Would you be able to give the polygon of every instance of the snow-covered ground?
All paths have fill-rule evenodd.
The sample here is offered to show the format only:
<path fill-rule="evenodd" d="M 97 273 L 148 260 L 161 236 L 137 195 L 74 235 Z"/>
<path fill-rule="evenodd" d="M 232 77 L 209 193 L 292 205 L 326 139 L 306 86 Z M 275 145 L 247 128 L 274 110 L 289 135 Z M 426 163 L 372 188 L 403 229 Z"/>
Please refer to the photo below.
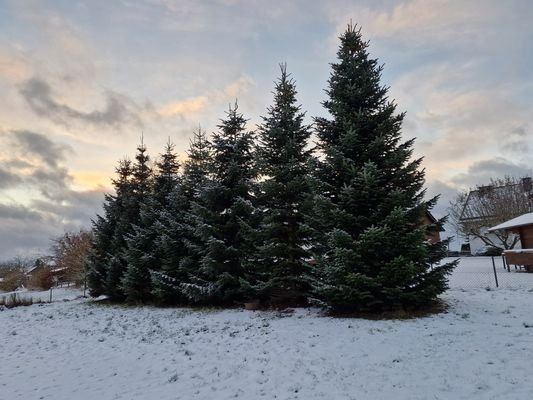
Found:
<path fill-rule="evenodd" d="M 0 299 L 4 298 L 8 298 L 14 294 L 20 299 L 31 299 L 35 302 L 46 302 L 66 301 L 77 299 L 83 296 L 83 289 L 72 287 L 55 288 L 55 287 L 50 290 L 41 291 L 35 290 L 27 290 L 25 289 L 12 292 L 0 292 Z"/>
<path fill-rule="evenodd" d="M 529 273 L 511 266 L 509 273 L 504 267 L 503 262 L 501 257 L 494 257 L 494 266 L 493 266 L 491 257 L 467 257 L 462 259 L 450 279 L 450 288 L 455 289 L 486 288 L 496 288 L 495 270 L 498 281 L 499 288 L 518 289 L 533 289 L 533 273 Z"/>
<path fill-rule="evenodd" d="M 443 297 L 450 305 L 449 312 L 415 320 L 391 320 L 335 319 L 324 316 L 316 309 L 300 309 L 292 312 L 225 310 L 156 309 L 103 305 L 85 299 L 0 310 L 0 399 L 91 399 L 159 400 L 174 399 L 438 399 L 532 399 L 533 339 L 533 292 L 525 288 L 488 290 L 451 288 Z M 464 259 L 461 266 L 475 268 L 476 259 Z"/>

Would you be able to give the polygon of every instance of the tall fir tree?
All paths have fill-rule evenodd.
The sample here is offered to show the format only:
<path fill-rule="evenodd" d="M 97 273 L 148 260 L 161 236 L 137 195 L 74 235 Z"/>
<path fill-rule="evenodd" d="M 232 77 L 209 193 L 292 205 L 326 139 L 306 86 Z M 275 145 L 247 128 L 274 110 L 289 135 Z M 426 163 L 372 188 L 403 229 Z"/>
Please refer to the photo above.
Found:
<path fill-rule="evenodd" d="M 175 189 L 177 185 L 179 164 L 172 144 L 168 141 L 164 153 L 160 155 L 160 160 L 156 162 L 157 172 L 154 179 L 152 191 L 147 195 L 146 191 L 149 187 L 150 169 L 147 164 L 149 158 L 143 153 L 139 152 L 138 157 L 139 161 L 138 178 L 141 183 L 139 193 L 144 195 L 140 199 L 139 222 L 133 226 L 133 231 L 126 240 L 127 246 L 124 255 L 128 266 L 122 281 L 122 286 L 128 302 L 147 302 L 152 300 L 152 275 L 160 271 L 162 262 L 162 250 L 158 243 L 161 230 L 161 214 L 169 207 L 169 196 Z"/>
<path fill-rule="evenodd" d="M 137 152 L 135 158 L 135 162 L 131 164 L 131 177 L 121 198 L 121 207 L 117 227 L 114 234 L 114 254 L 109 264 L 106 285 L 106 295 L 113 300 L 118 301 L 123 301 L 126 297 L 124 290 L 123 279 L 129 265 L 127 257 L 127 240 L 134 232 L 134 226 L 139 225 L 140 221 L 140 211 L 141 205 L 148 197 L 151 191 L 152 177 L 152 171 L 149 165 L 150 158 L 147 153 L 147 149 L 142 140 L 137 147 Z"/>
<path fill-rule="evenodd" d="M 295 83 L 286 71 L 286 65 L 282 64 L 280 77 L 275 86 L 273 106 L 269 107 L 258 132 L 259 145 L 257 151 L 258 169 L 261 176 L 259 202 L 263 218 L 259 235 L 261 245 L 258 250 L 257 264 L 261 273 L 258 277 L 260 281 L 266 277 L 263 290 L 271 301 L 302 302 L 310 290 L 306 278 L 308 274 L 309 266 L 311 231 L 306 222 L 306 217 L 312 194 L 309 177 L 310 171 L 311 149 L 307 146 L 311 133 L 309 127 L 304 124 L 304 115 L 296 99 L 297 93 Z"/>
<path fill-rule="evenodd" d="M 120 273 L 120 260 L 118 254 L 124 245 L 126 227 L 124 222 L 128 215 L 128 207 L 131 201 L 132 193 L 131 181 L 133 173 L 131 161 L 125 159 L 120 161 L 116 170 L 117 178 L 112 181 L 116 194 L 106 194 L 103 207 L 104 215 L 98 215 L 93 224 L 93 250 L 89 258 L 88 285 L 92 296 L 106 295 L 114 299 L 121 297 L 115 291 L 115 276 Z"/>
<path fill-rule="evenodd" d="M 242 285 L 247 275 L 246 269 L 254 251 L 253 247 L 254 225 L 254 208 L 252 202 L 252 181 L 255 175 L 252 148 L 253 135 L 246 131 L 246 120 L 242 114 L 238 112 L 238 107 L 236 102 L 234 107 L 230 107 L 226 118 L 218 125 L 219 131 L 212 136 L 212 149 L 213 153 L 212 170 L 213 181 L 204 187 L 193 208 L 196 218 L 196 235 L 204 245 L 197 279 L 190 293 L 197 298 L 199 302 L 214 304 L 228 304 L 243 299 Z"/>
<path fill-rule="evenodd" d="M 316 296 L 335 311 L 378 311 L 406 307 L 417 307 L 429 304 L 447 288 L 447 276 L 454 267 L 453 263 L 436 266 L 436 262 L 444 256 L 446 242 L 432 245 L 425 240 L 426 227 L 422 225 L 424 214 L 435 204 L 436 198 L 424 201 L 424 172 L 420 167 L 421 159 L 412 160 L 413 140 L 402 141 L 400 132 L 404 114 L 396 112 L 396 105 L 388 99 L 388 88 L 380 84 L 382 68 L 375 59 L 371 59 L 367 51 L 368 43 L 363 40 L 359 29 L 351 24 L 341 36 L 337 62 L 333 64 L 327 92 L 329 98 L 323 104 L 332 118 L 316 118 L 317 135 L 323 155 L 319 170 L 321 189 L 316 208 L 321 214 L 322 228 L 327 228 L 325 252 L 319 257 L 316 272 Z"/>
<path fill-rule="evenodd" d="M 167 197 L 168 204 L 162 211 L 158 220 L 159 226 L 159 234 L 156 245 L 160 252 L 161 262 L 161 269 L 152 275 L 153 287 L 152 291 L 156 301 L 162 304 L 187 304 L 196 302 L 194 296 L 186 295 L 194 291 L 194 282 L 198 272 L 199 261 L 203 247 L 201 242 L 195 235 L 194 217 L 191 213 L 191 206 L 198 198 L 200 191 L 210 182 L 211 156 L 211 145 L 204 130 L 199 128 L 195 132 L 188 151 L 188 159 L 184 162 L 183 173 L 177 182 L 172 185 L 173 189 Z"/>

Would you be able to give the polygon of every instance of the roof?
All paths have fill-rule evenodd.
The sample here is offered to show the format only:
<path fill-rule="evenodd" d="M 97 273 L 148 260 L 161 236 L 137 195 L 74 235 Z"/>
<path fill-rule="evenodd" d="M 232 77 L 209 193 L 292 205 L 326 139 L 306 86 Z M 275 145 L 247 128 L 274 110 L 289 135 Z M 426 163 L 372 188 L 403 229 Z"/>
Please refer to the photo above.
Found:
<path fill-rule="evenodd" d="M 439 222 L 438 221 L 429 210 L 426 210 L 426 214 L 425 214 L 428 219 L 429 220 L 431 224 L 435 224 Z M 445 230 L 443 226 L 440 226 L 439 231 L 440 232 L 444 232 Z"/>
<path fill-rule="evenodd" d="M 533 212 L 531 213 L 527 213 L 502 223 L 491 228 L 487 231 L 504 230 L 511 229 L 523 226 L 529 225 L 533 225 Z"/>
<path fill-rule="evenodd" d="M 492 185 L 479 187 L 478 189 L 470 191 L 461 213 L 460 220 L 463 221 L 485 219 L 489 219 L 501 214 L 499 211 L 503 208 L 527 210 L 528 198 L 531 194 L 532 190 L 531 185 L 532 185 L 531 178 L 523 178 L 519 183 L 515 183 L 499 186 Z"/>

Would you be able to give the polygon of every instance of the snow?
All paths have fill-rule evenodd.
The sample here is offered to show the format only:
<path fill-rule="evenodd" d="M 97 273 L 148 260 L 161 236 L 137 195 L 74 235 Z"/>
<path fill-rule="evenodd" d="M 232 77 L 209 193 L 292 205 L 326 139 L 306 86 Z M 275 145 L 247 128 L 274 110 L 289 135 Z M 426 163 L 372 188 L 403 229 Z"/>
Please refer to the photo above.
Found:
<path fill-rule="evenodd" d="M 494 257 L 494 268 L 491 257 L 468 257 L 462 258 L 458 266 L 449 280 L 449 285 L 451 289 L 468 289 L 485 288 L 496 289 L 496 282 L 494 272 L 495 270 L 498 280 L 499 288 L 511 289 L 515 290 L 518 289 L 533 290 L 533 273 L 528 273 L 516 269 L 511 265 L 509 273 L 504 266 L 502 257 Z"/>
<path fill-rule="evenodd" d="M 296 309 L 289 312 L 138 307 L 112 306 L 89 300 L 78 300 L 0 310 L 0 326 L 4 337 L 0 342 L 0 399 L 132 399 L 322 399 L 533 399 L 532 365 L 529 355 L 533 350 L 533 292 L 523 287 L 486 290 L 482 288 L 463 289 L 458 279 L 443 298 L 449 305 L 449 312 L 412 320 L 390 320 L 336 319 L 325 316 L 317 309 Z M 461 260 L 462 272 L 483 269 L 490 258 L 467 258 Z M 526 278 L 533 274 L 506 273 Z"/>
<path fill-rule="evenodd" d="M 533 253 L 533 249 L 514 249 L 510 250 L 505 250 L 505 253 L 515 253 L 519 254 L 524 253 Z"/>
<path fill-rule="evenodd" d="M 7 297 L 15 293 L 19 299 L 27 299 L 31 298 L 35 301 L 41 301 L 46 302 L 50 301 L 50 290 L 41 291 L 35 290 L 21 289 L 23 290 L 19 290 L 11 292 L 0 292 L 0 297 Z M 59 301 L 68 301 L 72 300 L 77 299 L 83 296 L 83 289 L 73 287 L 57 288 L 55 287 L 51 289 L 52 293 L 52 302 Z"/>
<path fill-rule="evenodd" d="M 493 227 L 488 229 L 489 232 L 497 230 L 516 228 L 522 226 L 529 225 L 533 224 L 533 213 L 527 213 L 512 219 Z"/>

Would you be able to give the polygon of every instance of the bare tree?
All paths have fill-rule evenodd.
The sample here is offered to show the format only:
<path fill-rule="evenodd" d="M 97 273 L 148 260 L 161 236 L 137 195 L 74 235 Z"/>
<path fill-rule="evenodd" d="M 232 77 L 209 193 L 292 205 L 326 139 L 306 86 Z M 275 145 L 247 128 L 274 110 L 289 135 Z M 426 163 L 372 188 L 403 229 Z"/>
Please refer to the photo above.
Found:
<path fill-rule="evenodd" d="M 65 279 L 70 282 L 75 282 L 80 285 L 83 282 L 85 275 L 88 256 L 92 246 L 92 231 L 81 230 L 78 232 L 68 232 L 61 236 L 53 240 L 54 243 L 52 247 L 53 253 L 53 259 L 55 262 L 55 270 L 63 269 Z"/>
<path fill-rule="evenodd" d="M 464 238 L 474 237 L 480 239 L 485 245 L 499 249 L 512 249 L 519 242 L 519 237 L 507 231 L 496 231 L 488 234 L 487 229 L 523 214 L 531 211 L 532 195 L 533 195 L 531 178 L 518 178 L 506 177 L 502 179 L 491 179 L 490 185 L 479 186 L 468 192 L 460 192 L 449 207 L 450 221 L 460 236 Z"/>
<path fill-rule="evenodd" d="M 37 258 L 17 256 L 12 259 L 0 263 L 0 290 L 7 291 L 12 291 L 26 284 L 27 282 L 27 277 L 26 273 L 33 267 Z"/>

